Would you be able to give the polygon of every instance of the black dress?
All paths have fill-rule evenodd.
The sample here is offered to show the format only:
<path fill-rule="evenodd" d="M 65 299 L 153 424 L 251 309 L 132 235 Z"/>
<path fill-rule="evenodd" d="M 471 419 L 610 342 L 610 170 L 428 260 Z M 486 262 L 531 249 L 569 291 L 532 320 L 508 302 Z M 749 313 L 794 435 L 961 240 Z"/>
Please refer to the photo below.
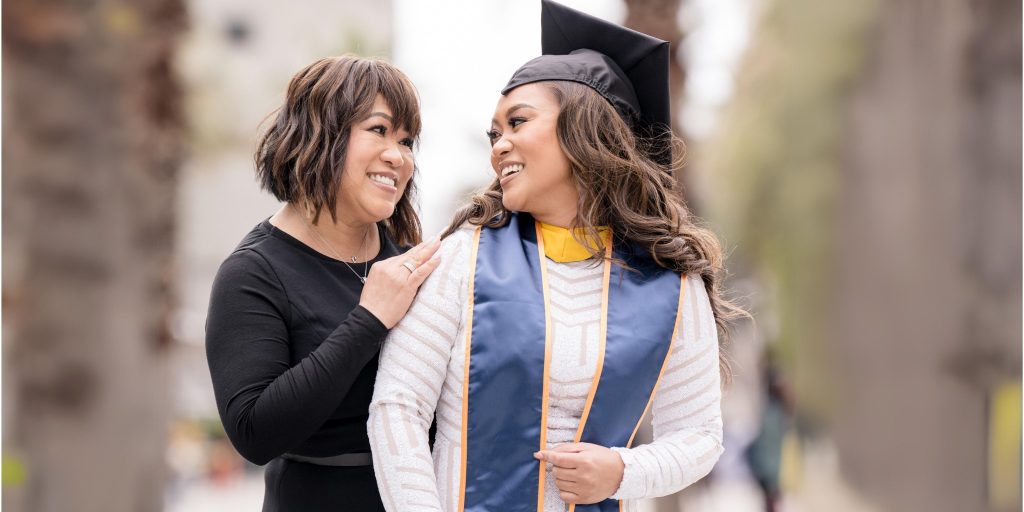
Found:
<path fill-rule="evenodd" d="M 370 451 L 366 425 L 378 363 L 378 352 L 388 330 L 372 313 L 357 305 L 363 284 L 344 263 L 328 258 L 265 221 L 256 226 L 222 264 L 214 281 L 207 322 L 206 350 L 219 412 L 228 437 L 241 455 L 257 465 L 266 465 L 264 511 L 384 511 L 371 466 L 335 467 L 281 459 L 283 453 L 315 458 Z M 399 250 L 379 226 L 381 251 L 369 264 L 399 254 Z M 352 265 L 361 275 L 364 265 Z"/>

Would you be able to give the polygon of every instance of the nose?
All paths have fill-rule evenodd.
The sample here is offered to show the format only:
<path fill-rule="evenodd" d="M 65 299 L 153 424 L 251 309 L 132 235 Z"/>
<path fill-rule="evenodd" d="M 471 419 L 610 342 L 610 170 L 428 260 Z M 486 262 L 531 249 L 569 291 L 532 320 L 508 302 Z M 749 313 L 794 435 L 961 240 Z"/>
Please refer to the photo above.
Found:
<path fill-rule="evenodd" d="M 401 167 L 406 161 L 398 144 L 391 145 L 381 153 L 381 160 L 391 167 L 396 168 Z"/>
<path fill-rule="evenodd" d="M 498 157 L 503 156 L 507 154 L 512 151 L 513 145 L 504 134 L 495 141 L 492 147 L 492 157 Z"/>

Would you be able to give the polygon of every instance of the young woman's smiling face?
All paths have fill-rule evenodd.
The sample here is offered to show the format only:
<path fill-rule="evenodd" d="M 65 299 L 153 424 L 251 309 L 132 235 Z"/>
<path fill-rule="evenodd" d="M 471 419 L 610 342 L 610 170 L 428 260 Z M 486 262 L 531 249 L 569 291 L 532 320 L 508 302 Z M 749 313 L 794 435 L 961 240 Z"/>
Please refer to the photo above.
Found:
<path fill-rule="evenodd" d="M 491 164 L 501 184 L 504 207 L 509 210 L 531 213 L 536 219 L 546 223 L 566 227 L 570 225 L 576 216 L 578 194 L 572 179 L 570 162 L 559 144 L 556 130 L 560 107 L 554 94 L 542 83 L 532 83 L 517 87 L 499 99 L 488 135 L 492 145 Z"/>

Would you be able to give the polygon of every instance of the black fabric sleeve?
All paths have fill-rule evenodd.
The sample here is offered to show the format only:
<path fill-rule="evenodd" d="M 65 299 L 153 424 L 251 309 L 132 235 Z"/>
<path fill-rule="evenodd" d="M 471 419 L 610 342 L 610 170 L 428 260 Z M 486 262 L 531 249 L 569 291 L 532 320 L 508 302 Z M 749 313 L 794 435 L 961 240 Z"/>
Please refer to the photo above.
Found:
<path fill-rule="evenodd" d="M 359 306 L 311 353 L 294 367 L 290 367 L 288 331 L 291 309 L 286 293 L 269 264 L 256 252 L 242 249 L 222 263 L 214 282 L 207 321 L 206 349 L 218 409 L 228 437 L 241 455 L 257 465 L 262 465 L 304 441 L 319 428 L 338 406 L 363 368 L 378 352 L 388 330 L 372 313 Z"/>

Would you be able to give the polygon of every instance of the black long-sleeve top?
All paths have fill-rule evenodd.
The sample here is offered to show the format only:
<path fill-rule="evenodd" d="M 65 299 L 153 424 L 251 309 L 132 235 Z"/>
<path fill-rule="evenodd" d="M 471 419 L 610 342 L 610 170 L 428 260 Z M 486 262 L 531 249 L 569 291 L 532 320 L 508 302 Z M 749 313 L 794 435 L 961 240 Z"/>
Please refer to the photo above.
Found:
<path fill-rule="evenodd" d="M 222 264 L 213 285 L 207 321 L 206 349 L 219 413 L 228 436 L 240 455 L 260 466 L 285 452 L 316 457 L 370 451 L 366 426 L 376 373 L 378 352 L 388 330 L 372 313 L 358 305 L 362 282 L 344 263 L 323 255 L 265 221 L 256 226 Z M 369 264 L 401 252 L 380 228 L 381 251 Z M 352 265 L 361 275 L 364 265 Z"/>

